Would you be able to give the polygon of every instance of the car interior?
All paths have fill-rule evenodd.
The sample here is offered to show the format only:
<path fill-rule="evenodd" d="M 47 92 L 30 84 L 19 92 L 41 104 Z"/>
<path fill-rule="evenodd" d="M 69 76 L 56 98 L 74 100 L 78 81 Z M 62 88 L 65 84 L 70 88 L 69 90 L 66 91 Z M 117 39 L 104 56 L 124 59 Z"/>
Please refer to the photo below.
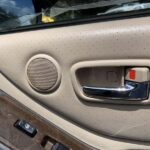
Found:
<path fill-rule="evenodd" d="M 98 150 L 150 150 L 150 95 L 150 9 L 150 1 L 146 0 L 88 0 L 84 1 L 78 0 L 30 0 L 30 2 L 14 0 L 3 0 L 0 3 L 0 150 Z M 28 7 L 32 4 L 31 8 Z"/>

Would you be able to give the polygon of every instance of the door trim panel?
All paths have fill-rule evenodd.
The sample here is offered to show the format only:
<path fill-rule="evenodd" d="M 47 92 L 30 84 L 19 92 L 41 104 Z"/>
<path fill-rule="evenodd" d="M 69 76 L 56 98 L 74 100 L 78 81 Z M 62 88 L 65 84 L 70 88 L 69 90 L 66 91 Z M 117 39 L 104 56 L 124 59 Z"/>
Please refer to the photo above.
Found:
<path fill-rule="evenodd" d="M 21 91 L 17 88 L 6 78 L 1 74 L 0 75 L 0 89 L 12 97 L 11 101 L 16 101 L 18 102 L 38 115 L 44 119 L 46 119 L 51 125 L 51 123 L 62 130 L 73 136 L 84 143 L 91 146 L 95 149 L 108 150 L 106 149 L 116 150 L 116 147 L 118 150 L 127 149 L 150 149 L 150 143 L 148 142 L 140 142 L 128 140 L 124 140 L 101 136 L 97 135 L 82 128 L 62 118 L 55 114 L 51 111 L 48 110 L 37 103 Z"/>

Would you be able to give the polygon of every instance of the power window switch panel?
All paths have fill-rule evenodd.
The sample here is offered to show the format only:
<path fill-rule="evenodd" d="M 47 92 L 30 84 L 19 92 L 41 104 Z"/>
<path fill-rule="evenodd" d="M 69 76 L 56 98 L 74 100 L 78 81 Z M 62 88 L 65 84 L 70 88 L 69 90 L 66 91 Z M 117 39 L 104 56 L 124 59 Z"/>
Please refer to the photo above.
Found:
<path fill-rule="evenodd" d="M 27 122 L 23 120 L 18 120 L 15 124 L 14 126 L 23 132 L 31 137 L 34 137 L 36 135 L 37 131 L 37 129 Z"/>
<path fill-rule="evenodd" d="M 65 146 L 64 145 L 59 143 L 55 143 L 51 149 L 52 150 L 69 150 L 69 148 Z"/>
<path fill-rule="evenodd" d="M 130 68 L 126 69 L 126 72 L 125 79 L 129 81 L 138 82 L 146 82 L 150 81 L 150 72 L 149 68 L 145 67 L 132 67 L 134 68 Z"/>

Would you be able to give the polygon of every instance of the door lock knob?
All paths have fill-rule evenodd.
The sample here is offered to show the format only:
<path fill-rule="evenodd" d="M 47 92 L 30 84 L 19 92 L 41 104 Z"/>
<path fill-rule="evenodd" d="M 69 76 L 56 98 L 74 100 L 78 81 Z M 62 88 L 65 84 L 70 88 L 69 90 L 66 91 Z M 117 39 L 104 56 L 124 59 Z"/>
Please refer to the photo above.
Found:
<path fill-rule="evenodd" d="M 150 81 L 150 72 L 149 68 L 145 67 L 132 67 L 134 68 L 130 68 L 126 69 L 125 81 L 126 80 L 136 82 L 142 83 L 140 82 L 146 82 Z"/>

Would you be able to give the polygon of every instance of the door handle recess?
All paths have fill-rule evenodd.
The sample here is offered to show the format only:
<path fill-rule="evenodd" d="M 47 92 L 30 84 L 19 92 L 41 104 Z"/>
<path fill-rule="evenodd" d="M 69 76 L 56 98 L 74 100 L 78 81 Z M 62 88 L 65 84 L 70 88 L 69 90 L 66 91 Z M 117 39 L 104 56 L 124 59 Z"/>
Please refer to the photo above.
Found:
<path fill-rule="evenodd" d="M 83 91 L 87 96 L 92 97 L 96 97 L 105 99 L 109 99 L 124 100 L 133 100 L 137 101 L 144 100 L 148 99 L 149 95 L 149 82 L 140 83 L 128 81 L 125 81 L 125 85 L 123 87 L 115 88 L 105 88 L 95 87 L 83 86 Z"/>

